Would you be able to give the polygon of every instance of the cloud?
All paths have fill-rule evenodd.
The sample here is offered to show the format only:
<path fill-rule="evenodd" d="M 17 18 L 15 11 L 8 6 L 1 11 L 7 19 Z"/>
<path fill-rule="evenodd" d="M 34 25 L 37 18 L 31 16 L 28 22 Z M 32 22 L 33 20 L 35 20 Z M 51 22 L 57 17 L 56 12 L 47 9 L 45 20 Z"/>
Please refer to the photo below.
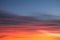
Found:
<path fill-rule="evenodd" d="M 1 38 L 7 37 L 7 35 L 0 35 L 0 39 Z"/>
<path fill-rule="evenodd" d="M 0 24 L 23 24 L 30 23 L 34 21 L 38 21 L 38 19 L 34 17 L 28 16 L 21 16 L 15 15 L 11 13 L 4 11 L 0 11 Z"/>

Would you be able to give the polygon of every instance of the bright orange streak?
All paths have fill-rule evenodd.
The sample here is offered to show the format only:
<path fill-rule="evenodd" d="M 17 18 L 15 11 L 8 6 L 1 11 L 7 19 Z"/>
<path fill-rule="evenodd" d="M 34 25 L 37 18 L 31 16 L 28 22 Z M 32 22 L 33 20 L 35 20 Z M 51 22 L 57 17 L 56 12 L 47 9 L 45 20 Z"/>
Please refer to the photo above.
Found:
<path fill-rule="evenodd" d="M 56 40 L 58 39 L 55 39 L 59 37 L 55 37 L 43 34 L 31 34 L 23 32 L 13 32 L 9 33 L 4 33 L 1 35 L 8 35 L 6 37 L 2 38 L 0 38 L 2 40 Z"/>
<path fill-rule="evenodd" d="M 9 28 L 6 31 L 10 30 L 10 32 L 0 32 L 0 40 L 60 40 L 60 36 L 59 37 L 58 36 L 56 37 L 56 36 L 52 36 L 50 32 L 47 32 L 47 30 L 44 30 L 42 31 L 42 30 L 39 30 L 39 31 L 37 30 L 36 31 L 32 31 L 30 32 L 30 31 L 27 31 L 25 30 L 26 28 L 24 28 L 22 29 L 21 27 L 20 29 L 19 28 Z M 38 27 L 36 27 L 37 29 Z M 32 27 L 33 28 L 33 27 Z M 29 28 L 28 28 L 29 29 Z M 19 30 L 18 29 L 19 29 Z M 23 30 L 23 31 L 22 30 Z M 5 36 L 4 36 L 5 35 Z"/>

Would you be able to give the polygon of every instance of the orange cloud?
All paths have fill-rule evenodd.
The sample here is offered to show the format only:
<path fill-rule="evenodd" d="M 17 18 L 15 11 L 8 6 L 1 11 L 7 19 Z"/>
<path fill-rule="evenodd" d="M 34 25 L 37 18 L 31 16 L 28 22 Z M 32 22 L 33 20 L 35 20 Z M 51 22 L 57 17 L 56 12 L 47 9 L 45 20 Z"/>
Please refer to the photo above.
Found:
<path fill-rule="evenodd" d="M 56 31 L 56 29 L 54 29 L 54 26 L 32 26 L 32 25 L 0 25 L 0 40 L 60 40 L 60 36 L 58 36 L 56 37 L 56 35 L 58 35 L 59 32 L 55 32 L 55 33 L 52 32 Z M 58 29 L 57 31 L 59 31 Z M 44 32 L 45 30 L 46 32 Z M 54 34 L 55 36 L 53 36 Z M 56 26 L 55 27 L 56 28 Z M 52 29 L 53 29 L 53 30 Z M 43 30 L 43 31 L 42 31 Z M 53 34 L 52 33 L 53 33 Z"/>

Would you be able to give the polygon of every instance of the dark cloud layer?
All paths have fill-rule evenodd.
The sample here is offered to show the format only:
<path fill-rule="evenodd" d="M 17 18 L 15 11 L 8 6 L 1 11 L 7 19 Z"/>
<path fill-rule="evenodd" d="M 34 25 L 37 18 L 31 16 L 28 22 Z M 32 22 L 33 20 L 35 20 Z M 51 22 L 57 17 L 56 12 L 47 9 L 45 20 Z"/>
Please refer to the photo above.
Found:
<path fill-rule="evenodd" d="M 60 20 L 52 20 L 54 19 L 50 20 L 46 20 L 38 19 L 34 17 L 30 16 L 19 16 L 6 11 L 0 10 L 0 24 L 28 24 L 28 23 L 32 24 L 32 22 L 38 22 L 40 22 L 35 24 L 33 23 L 33 25 L 37 26 L 35 25 L 42 26 L 40 25 L 47 26 L 60 26 Z M 49 15 L 45 15 L 44 13 L 44 16 L 48 16 L 51 17 Z M 42 16 L 41 14 L 40 16 Z M 50 24 L 50 22 L 51 22 L 51 23 Z M 42 24 L 41 25 L 41 23 L 42 23 Z"/>
<path fill-rule="evenodd" d="M 13 15 L 5 11 L 0 11 L 0 24 L 20 24 L 29 23 L 34 21 L 38 21 L 38 19 L 34 18 L 36 17 L 26 16 L 21 16 Z"/>

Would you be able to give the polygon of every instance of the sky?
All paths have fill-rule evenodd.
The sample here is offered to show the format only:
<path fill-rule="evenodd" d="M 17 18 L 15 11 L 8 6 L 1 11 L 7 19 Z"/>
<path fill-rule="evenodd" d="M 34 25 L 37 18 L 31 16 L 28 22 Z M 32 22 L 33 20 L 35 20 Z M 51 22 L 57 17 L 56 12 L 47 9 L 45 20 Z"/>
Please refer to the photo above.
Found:
<path fill-rule="evenodd" d="M 54 15 L 60 16 L 60 0 L 0 0 L 0 8 L 1 10 L 5 10 L 13 13 L 19 15 L 23 15 L 25 16 L 21 16 L 9 15 L 6 14 L 6 16 L 3 12 L 3 15 L 1 12 L 0 17 L 0 40 L 46 40 L 44 39 L 49 40 L 60 40 L 60 21 L 59 20 L 55 20 L 54 18 L 54 20 L 50 20 L 50 18 L 48 21 L 42 20 L 44 21 L 40 21 L 38 18 L 37 21 L 35 17 L 27 17 L 30 16 L 35 16 L 33 15 L 44 18 L 41 16 L 43 12 L 44 14 L 43 13 L 45 19 L 45 16 L 49 18 L 52 17 L 51 15 Z M 50 15 L 45 15 L 46 14 L 52 14 Z M 58 19 L 57 16 L 56 18 Z"/>
<path fill-rule="evenodd" d="M 8 10 L 8 11 L 11 11 L 11 12 L 19 15 L 25 15 L 25 16 L 28 16 L 28 15 L 36 15 L 34 13 L 36 13 L 37 15 L 39 15 L 39 13 L 46 13 L 47 14 L 57 15 L 57 16 L 60 16 L 60 0 L 0 0 L 0 9 L 3 9 L 3 10 Z M 38 14 L 37 13 L 38 13 Z"/>

